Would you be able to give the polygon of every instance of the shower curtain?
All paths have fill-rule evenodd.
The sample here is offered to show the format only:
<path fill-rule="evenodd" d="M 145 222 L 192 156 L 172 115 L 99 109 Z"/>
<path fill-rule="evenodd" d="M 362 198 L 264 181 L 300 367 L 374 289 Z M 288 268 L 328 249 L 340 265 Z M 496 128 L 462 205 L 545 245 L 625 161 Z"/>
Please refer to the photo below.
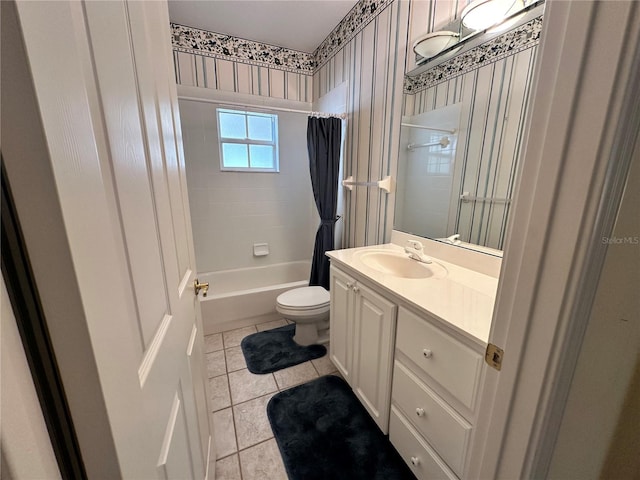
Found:
<path fill-rule="evenodd" d="M 334 236 L 336 219 L 341 137 L 341 120 L 335 117 L 325 118 L 309 117 L 307 129 L 307 141 L 312 187 L 316 205 L 321 221 L 316 236 L 309 286 L 319 285 L 329 290 L 329 261 L 324 252 L 334 249 Z"/>

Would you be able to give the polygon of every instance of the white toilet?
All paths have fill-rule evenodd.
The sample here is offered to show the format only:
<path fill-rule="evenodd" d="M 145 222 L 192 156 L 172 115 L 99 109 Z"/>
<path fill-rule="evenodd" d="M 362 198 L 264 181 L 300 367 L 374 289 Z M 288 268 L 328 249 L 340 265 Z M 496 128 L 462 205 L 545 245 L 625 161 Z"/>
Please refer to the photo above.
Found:
<path fill-rule="evenodd" d="M 276 302 L 276 310 L 286 319 L 296 323 L 296 332 L 293 340 L 298 344 L 305 346 L 318 343 L 324 343 L 328 342 L 330 295 L 328 291 L 320 286 L 308 286 L 287 291 L 279 295 Z"/>

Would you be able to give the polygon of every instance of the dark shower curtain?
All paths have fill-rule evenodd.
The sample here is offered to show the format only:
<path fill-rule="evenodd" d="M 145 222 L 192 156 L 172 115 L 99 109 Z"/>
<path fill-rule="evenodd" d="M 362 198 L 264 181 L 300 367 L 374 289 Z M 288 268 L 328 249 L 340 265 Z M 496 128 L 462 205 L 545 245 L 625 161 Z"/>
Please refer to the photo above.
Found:
<path fill-rule="evenodd" d="M 320 216 L 321 222 L 316 235 L 310 280 L 309 285 L 319 285 L 329 290 L 329 259 L 325 256 L 325 252 L 334 249 L 334 236 L 337 208 L 338 181 L 342 124 L 340 119 L 335 117 L 325 118 L 309 117 L 307 129 L 307 142 L 309 158 L 311 181 L 316 205 Z"/>

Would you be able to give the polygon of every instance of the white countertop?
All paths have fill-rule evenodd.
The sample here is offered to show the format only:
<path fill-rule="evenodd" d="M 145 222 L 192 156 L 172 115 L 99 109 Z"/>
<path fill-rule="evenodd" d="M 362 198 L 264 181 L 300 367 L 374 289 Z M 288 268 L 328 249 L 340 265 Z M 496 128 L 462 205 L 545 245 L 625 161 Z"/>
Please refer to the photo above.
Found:
<path fill-rule="evenodd" d="M 382 250 L 394 252 L 404 252 L 403 248 L 394 244 L 372 246 L 330 251 L 325 254 L 335 263 L 342 264 L 354 270 L 384 289 L 449 325 L 476 343 L 487 345 L 498 283 L 496 278 L 467 269 L 460 266 L 431 257 L 433 261 L 446 268 L 448 274 L 443 278 L 409 279 L 382 273 L 366 265 L 358 259 L 358 253 L 367 250 Z"/>

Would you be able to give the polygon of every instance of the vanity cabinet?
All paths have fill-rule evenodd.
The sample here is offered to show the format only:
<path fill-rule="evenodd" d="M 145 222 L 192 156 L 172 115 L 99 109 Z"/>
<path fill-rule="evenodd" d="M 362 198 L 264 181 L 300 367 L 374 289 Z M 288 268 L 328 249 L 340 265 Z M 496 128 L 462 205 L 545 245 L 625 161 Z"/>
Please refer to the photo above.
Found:
<path fill-rule="evenodd" d="M 390 407 L 391 381 L 397 305 L 376 292 L 367 282 L 355 277 L 332 265 L 330 279 L 331 304 L 330 357 L 333 362 L 382 431 L 386 434 L 388 430 Z"/>
<path fill-rule="evenodd" d="M 390 429 L 390 440 L 405 459 L 418 478 L 464 478 L 466 460 L 475 418 L 476 402 L 483 372 L 483 357 L 480 349 L 465 344 L 436 325 L 436 321 L 427 315 L 419 315 L 401 306 L 399 310 L 394 364 Z"/>

